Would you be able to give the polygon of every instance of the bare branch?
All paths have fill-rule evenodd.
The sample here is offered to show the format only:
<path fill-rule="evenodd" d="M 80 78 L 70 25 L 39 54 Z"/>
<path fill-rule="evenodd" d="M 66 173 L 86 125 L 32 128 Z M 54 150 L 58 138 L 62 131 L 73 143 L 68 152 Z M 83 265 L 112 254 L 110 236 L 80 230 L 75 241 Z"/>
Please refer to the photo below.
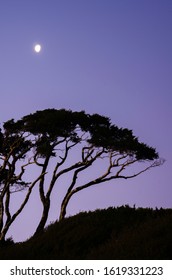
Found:
<path fill-rule="evenodd" d="M 37 166 L 43 167 L 45 165 L 43 163 L 39 163 L 37 159 L 38 153 L 35 153 L 34 157 L 34 161 Z"/>
<path fill-rule="evenodd" d="M 94 153 L 94 150 L 93 145 L 89 147 L 83 147 L 82 150 L 82 161 L 85 162 L 87 161 L 90 156 Z"/>
<path fill-rule="evenodd" d="M 68 197 L 68 202 L 72 195 L 80 191 L 89 187 L 97 184 L 102 183 L 113 180 L 114 179 L 122 178 L 125 179 L 130 179 L 136 177 L 150 169 L 154 167 L 162 165 L 164 162 L 164 160 L 157 160 L 152 163 L 152 164 L 140 171 L 132 175 L 128 176 L 123 175 L 119 175 L 118 172 L 116 174 L 109 177 L 108 176 L 110 173 L 110 165 L 108 168 L 106 172 L 101 176 L 96 178 L 97 179 L 91 180 L 91 181 L 87 183 L 77 187 L 71 191 Z M 123 167 L 122 170 L 124 169 Z M 128 164 L 129 166 L 129 163 Z"/>
<path fill-rule="evenodd" d="M 30 158 L 27 163 L 21 166 L 21 171 L 18 175 L 13 177 L 13 181 L 21 180 L 23 175 L 25 171 L 25 168 L 30 165 L 35 163 L 33 160 L 32 162 Z"/>

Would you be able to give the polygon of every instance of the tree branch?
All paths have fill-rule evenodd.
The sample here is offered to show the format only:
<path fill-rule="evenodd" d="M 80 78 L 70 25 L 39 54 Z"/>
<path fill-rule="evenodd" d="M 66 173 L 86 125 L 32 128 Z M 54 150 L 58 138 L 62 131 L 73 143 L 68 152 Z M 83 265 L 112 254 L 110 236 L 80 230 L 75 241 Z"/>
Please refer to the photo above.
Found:
<path fill-rule="evenodd" d="M 76 193 L 91 186 L 95 185 L 116 179 L 121 178 L 126 179 L 133 178 L 145 172 L 151 168 L 158 166 L 162 164 L 163 164 L 164 160 L 159 160 L 161 161 L 154 161 L 151 165 L 140 171 L 135 174 L 128 176 L 123 176 L 118 174 L 118 171 L 115 175 L 108 177 L 108 176 L 111 172 L 111 168 L 114 166 L 109 165 L 106 172 L 101 176 L 87 183 L 77 187 L 74 189 L 70 189 L 70 190 L 65 197 L 66 201 L 64 200 L 63 199 L 63 204 L 65 203 L 66 205 L 62 207 L 62 212 L 63 210 L 65 215 L 65 209 L 71 197 Z M 60 218 L 61 220 L 64 216 L 61 211 Z M 121 172 L 123 169 L 125 168 L 121 168 Z M 127 164 L 131 164 L 131 162 Z M 134 160 L 133 164 L 135 162 Z"/>
<path fill-rule="evenodd" d="M 41 178 L 41 177 L 45 175 L 47 173 L 42 173 L 30 186 L 28 189 L 28 191 L 23 202 L 19 208 L 12 216 L 9 220 L 7 220 L 5 224 L 4 229 L 5 230 L 7 231 L 10 226 L 14 221 L 19 214 L 21 213 L 28 201 L 31 194 L 32 190 L 35 185 Z"/>

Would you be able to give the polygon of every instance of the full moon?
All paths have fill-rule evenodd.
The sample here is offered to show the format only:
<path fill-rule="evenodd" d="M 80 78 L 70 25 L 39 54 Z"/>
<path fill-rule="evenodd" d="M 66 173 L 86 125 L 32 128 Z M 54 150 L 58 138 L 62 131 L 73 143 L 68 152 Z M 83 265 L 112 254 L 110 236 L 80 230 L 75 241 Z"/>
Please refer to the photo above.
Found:
<path fill-rule="evenodd" d="M 37 53 L 39 53 L 41 50 L 41 45 L 40 44 L 36 44 L 34 47 L 34 51 Z"/>

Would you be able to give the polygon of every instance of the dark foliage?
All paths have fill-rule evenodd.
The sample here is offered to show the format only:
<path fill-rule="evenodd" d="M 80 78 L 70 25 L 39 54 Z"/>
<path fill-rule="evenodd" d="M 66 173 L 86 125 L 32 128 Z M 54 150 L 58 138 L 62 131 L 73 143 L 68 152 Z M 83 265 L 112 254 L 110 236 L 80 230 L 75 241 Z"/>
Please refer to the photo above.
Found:
<path fill-rule="evenodd" d="M 0 259 L 172 259 L 172 209 L 148 209 L 139 208 L 137 209 L 126 206 L 115 208 L 109 208 L 105 210 L 98 210 L 94 212 L 85 212 L 48 226 L 44 233 L 25 242 L 16 244 L 6 247 L 0 247 Z"/>
<path fill-rule="evenodd" d="M 125 152 L 135 156 L 139 160 L 152 160 L 158 158 L 158 154 L 155 149 L 143 143 L 139 142 L 137 138 L 133 135 L 132 130 L 125 128 L 119 128 L 116 126 L 111 124 L 110 118 L 96 114 L 91 115 L 87 114 L 83 111 L 79 112 L 73 112 L 69 110 L 62 109 L 58 110 L 54 109 L 47 109 L 42 111 L 38 111 L 32 114 L 25 116 L 20 120 L 16 122 L 12 119 L 4 124 L 4 128 L 8 133 L 29 132 L 35 135 L 40 135 L 41 138 L 38 139 L 37 145 L 41 155 L 44 156 L 44 152 L 47 153 L 46 148 L 52 152 L 51 147 L 52 149 L 51 143 L 56 140 L 60 137 L 68 137 L 74 142 L 79 141 L 79 137 L 76 132 L 76 128 L 79 127 L 84 132 L 90 132 L 90 137 L 87 141 L 92 144 L 96 147 L 103 147 L 107 149 L 107 150 L 118 151 L 121 153 Z M 40 142 L 44 142 L 44 146 L 40 146 Z M 47 142 L 45 144 L 45 137 Z"/>

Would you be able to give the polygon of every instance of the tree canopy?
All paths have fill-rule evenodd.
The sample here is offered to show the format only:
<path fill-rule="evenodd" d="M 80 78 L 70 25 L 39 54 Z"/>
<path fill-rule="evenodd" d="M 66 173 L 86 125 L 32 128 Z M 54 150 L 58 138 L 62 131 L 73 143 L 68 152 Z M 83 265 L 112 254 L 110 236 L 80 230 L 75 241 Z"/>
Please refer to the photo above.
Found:
<path fill-rule="evenodd" d="M 162 161 L 155 149 L 140 141 L 133 134 L 132 130 L 125 128 L 120 128 L 112 124 L 109 118 L 96 114 L 87 114 L 83 111 L 79 112 L 74 112 L 70 110 L 60 109 L 47 109 L 27 115 L 16 121 L 12 119 L 4 123 L 0 133 L 0 240 L 4 238 L 10 226 L 21 212 L 27 203 L 34 188 L 39 188 L 39 193 L 40 201 L 43 207 L 43 211 L 37 228 L 35 234 L 40 233 L 44 228 L 49 214 L 51 194 L 60 177 L 64 176 L 68 173 L 72 174 L 71 184 L 68 187 L 65 195 L 61 204 L 61 211 L 59 219 L 63 219 L 66 214 L 66 209 L 70 199 L 74 194 L 88 187 L 118 178 L 129 179 L 137 176 L 151 168 L 162 164 Z M 83 176 L 82 171 L 86 170 L 99 160 L 104 160 L 106 166 L 106 170 L 101 169 L 102 174 L 80 185 L 78 182 L 78 177 Z M 10 208 L 10 200 L 13 192 L 25 190 L 26 194 L 24 199 L 16 212 L 12 214 Z M 144 162 L 148 165 L 137 172 L 130 174 L 124 170 L 128 167 L 139 162 Z M 36 166 L 38 171 L 36 178 L 29 174 L 30 182 L 25 181 L 25 174 L 30 171 L 30 166 Z M 48 172 L 52 174 L 48 188 L 45 181 Z M 76 148 L 79 152 L 80 156 L 76 158 L 72 155 L 71 151 Z M 53 158 L 54 168 L 49 172 L 48 167 Z M 69 166 L 67 159 L 72 156 L 72 162 Z"/>

